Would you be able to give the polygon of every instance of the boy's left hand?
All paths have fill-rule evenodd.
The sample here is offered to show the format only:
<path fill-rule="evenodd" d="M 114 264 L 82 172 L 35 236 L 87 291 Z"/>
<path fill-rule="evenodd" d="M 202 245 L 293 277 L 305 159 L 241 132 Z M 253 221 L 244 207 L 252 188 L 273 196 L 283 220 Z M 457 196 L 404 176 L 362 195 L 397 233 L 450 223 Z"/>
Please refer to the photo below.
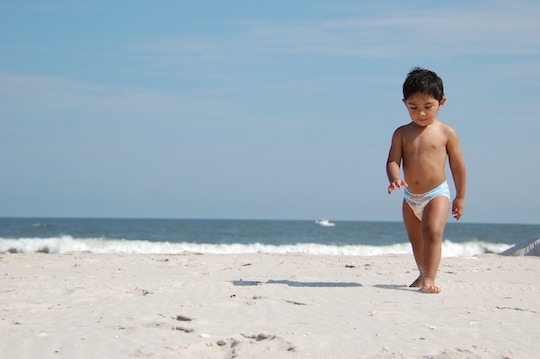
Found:
<path fill-rule="evenodd" d="M 459 198 L 455 198 L 452 205 L 452 214 L 455 220 L 459 220 L 462 216 L 463 215 L 464 203 L 464 199 Z"/>

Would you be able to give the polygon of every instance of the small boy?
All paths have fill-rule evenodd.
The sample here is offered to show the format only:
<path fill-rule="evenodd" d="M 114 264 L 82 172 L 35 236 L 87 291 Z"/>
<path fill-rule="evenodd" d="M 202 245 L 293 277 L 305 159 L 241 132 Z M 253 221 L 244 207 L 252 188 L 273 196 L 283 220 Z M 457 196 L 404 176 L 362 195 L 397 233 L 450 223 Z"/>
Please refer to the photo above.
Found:
<path fill-rule="evenodd" d="M 410 286 L 419 287 L 426 293 L 438 293 L 442 290 L 435 285 L 435 278 L 440 264 L 442 239 L 450 207 L 450 194 L 445 172 L 446 159 L 448 158 L 456 189 L 456 196 L 452 204 L 452 216 L 458 221 L 462 216 L 465 202 L 466 186 L 466 171 L 457 134 L 451 127 L 437 120 L 438 111 L 443 107 L 446 101 L 443 90 L 443 82 L 434 72 L 420 68 L 413 68 L 403 84 L 404 103 L 407 108 L 412 121 L 408 124 L 400 127 L 394 132 L 387 162 L 387 173 L 390 184 L 388 188 L 389 194 L 397 189 L 404 188 L 403 215 L 404 223 L 420 275 Z M 403 164 L 404 179 L 400 178 L 400 165 Z"/>

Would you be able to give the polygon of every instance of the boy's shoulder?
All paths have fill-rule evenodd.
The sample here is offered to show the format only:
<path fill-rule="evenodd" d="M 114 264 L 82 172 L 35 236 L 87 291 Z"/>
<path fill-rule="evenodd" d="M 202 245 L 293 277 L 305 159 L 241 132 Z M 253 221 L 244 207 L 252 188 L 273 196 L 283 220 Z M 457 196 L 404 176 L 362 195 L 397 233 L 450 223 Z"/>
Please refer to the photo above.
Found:
<path fill-rule="evenodd" d="M 414 126 L 414 123 L 412 122 L 405 124 L 398 127 L 395 131 L 396 132 L 401 132 L 406 130 Z"/>
<path fill-rule="evenodd" d="M 398 127 L 395 131 L 395 134 L 400 135 L 404 134 L 415 129 L 417 126 L 411 120 L 411 122 Z"/>
<path fill-rule="evenodd" d="M 437 120 L 437 123 L 439 127 L 447 134 L 452 134 L 452 135 L 456 134 L 456 132 L 452 126 L 443 122 L 442 122 L 439 120 Z"/>

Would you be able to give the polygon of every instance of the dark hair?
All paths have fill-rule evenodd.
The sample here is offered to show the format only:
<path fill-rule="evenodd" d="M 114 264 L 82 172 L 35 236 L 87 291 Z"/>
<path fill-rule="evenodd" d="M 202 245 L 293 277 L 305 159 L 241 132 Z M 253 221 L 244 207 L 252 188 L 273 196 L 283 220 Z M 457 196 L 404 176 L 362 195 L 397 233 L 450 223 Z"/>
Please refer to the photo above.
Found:
<path fill-rule="evenodd" d="M 410 71 L 403 85 L 403 93 L 404 99 L 408 99 L 412 95 L 416 93 L 421 93 L 431 95 L 440 102 L 444 97 L 443 80 L 434 72 L 429 70 L 417 67 Z"/>

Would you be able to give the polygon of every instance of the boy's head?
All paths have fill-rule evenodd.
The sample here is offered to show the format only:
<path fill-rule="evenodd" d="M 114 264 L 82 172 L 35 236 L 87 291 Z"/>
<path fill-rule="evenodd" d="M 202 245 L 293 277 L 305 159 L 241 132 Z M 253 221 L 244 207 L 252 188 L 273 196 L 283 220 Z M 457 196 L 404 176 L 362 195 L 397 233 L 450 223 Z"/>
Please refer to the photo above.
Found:
<path fill-rule="evenodd" d="M 440 102 L 444 98 L 443 81 L 435 72 L 417 67 L 410 71 L 403 85 L 403 92 L 404 100 L 407 100 L 412 94 L 419 93 L 430 95 Z"/>

